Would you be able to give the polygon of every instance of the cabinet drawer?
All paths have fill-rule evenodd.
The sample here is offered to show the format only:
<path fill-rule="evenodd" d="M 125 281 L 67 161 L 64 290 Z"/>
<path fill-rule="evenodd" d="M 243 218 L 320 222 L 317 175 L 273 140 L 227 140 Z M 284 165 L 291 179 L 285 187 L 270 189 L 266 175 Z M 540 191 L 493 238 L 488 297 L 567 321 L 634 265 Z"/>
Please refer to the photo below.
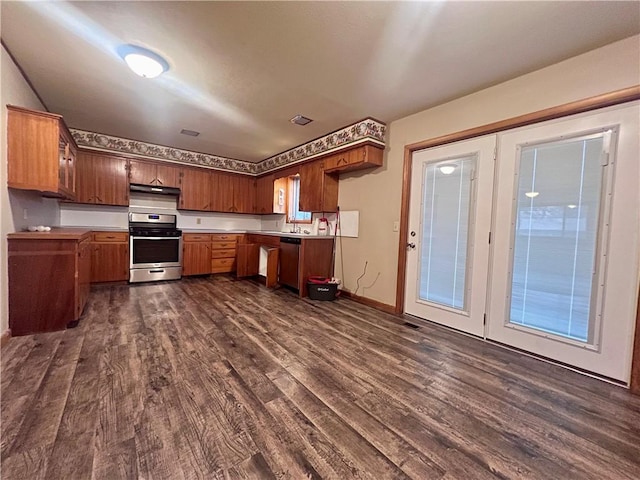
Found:
<path fill-rule="evenodd" d="M 234 242 L 242 235 L 238 234 L 212 234 L 211 236 L 211 240 L 215 242 L 222 241 L 228 241 L 226 242 L 232 241 Z"/>
<path fill-rule="evenodd" d="M 235 271 L 236 267 L 236 261 L 235 257 L 233 258 L 216 258 L 212 259 L 212 273 L 216 273 L 229 272 Z"/>
<path fill-rule="evenodd" d="M 92 232 L 92 242 L 118 242 L 120 243 L 124 242 L 128 242 L 129 234 L 125 232 L 107 232 L 105 231 L 101 232 Z"/>
<path fill-rule="evenodd" d="M 236 256 L 236 250 L 235 248 L 233 249 L 226 249 L 212 250 L 211 254 L 212 258 L 235 258 Z"/>
<path fill-rule="evenodd" d="M 227 249 L 236 249 L 236 242 L 227 241 L 221 242 L 215 241 L 215 237 L 214 240 L 211 244 L 212 250 Z"/>
<path fill-rule="evenodd" d="M 210 242 L 211 240 L 211 235 L 209 234 L 202 234 L 186 233 L 184 234 L 183 235 L 183 241 L 186 242 Z"/>

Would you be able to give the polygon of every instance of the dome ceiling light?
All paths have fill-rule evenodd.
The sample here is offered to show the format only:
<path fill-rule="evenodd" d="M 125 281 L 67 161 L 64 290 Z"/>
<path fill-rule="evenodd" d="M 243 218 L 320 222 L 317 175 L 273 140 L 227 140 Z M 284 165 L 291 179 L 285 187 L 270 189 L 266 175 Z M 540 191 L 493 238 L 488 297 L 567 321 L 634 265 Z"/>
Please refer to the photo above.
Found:
<path fill-rule="evenodd" d="M 145 78 L 155 78 L 169 69 L 169 65 L 167 61 L 159 55 L 145 48 L 133 45 L 124 45 L 118 48 L 118 54 L 127 64 L 132 71 L 138 75 Z"/>
<path fill-rule="evenodd" d="M 453 173 L 457 167 L 457 165 L 453 164 L 443 164 L 438 167 L 441 173 L 445 175 L 449 175 Z"/>

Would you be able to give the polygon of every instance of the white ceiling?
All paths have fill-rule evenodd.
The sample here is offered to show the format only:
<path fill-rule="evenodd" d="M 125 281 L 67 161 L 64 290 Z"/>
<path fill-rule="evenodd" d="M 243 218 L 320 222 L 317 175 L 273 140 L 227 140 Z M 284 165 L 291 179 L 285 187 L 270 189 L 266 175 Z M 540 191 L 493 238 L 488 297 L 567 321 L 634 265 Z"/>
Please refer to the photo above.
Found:
<path fill-rule="evenodd" d="M 229 2 L 1 2 L 1 37 L 51 111 L 63 114 L 70 127 L 256 162 L 369 116 L 388 122 L 640 32 L 640 2 Z M 145 46 L 167 58 L 171 70 L 157 79 L 143 79 L 132 73 L 114 51 L 125 42 Z M 316 121 L 305 127 L 290 124 L 288 120 L 298 112 Z M 184 128 L 202 132 L 196 139 L 178 134 Z"/>

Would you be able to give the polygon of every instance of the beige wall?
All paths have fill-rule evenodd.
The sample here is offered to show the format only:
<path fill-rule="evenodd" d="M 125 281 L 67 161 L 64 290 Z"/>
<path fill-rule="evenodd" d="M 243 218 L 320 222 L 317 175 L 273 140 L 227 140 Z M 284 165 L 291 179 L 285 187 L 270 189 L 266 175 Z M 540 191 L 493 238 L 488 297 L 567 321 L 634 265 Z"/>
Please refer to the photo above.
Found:
<path fill-rule="evenodd" d="M 7 112 L 6 105 L 9 104 L 43 110 L 43 106 L 28 85 L 4 48 L 2 46 L 0 69 L 1 84 L 0 93 L 0 103 L 2 107 L 1 121 L 0 174 L 0 331 L 4 332 L 8 327 L 8 315 L 7 298 L 8 294 L 7 253 L 6 234 L 34 224 L 57 225 L 59 217 L 58 201 L 50 199 L 44 199 L 34 192 L 18 191 L 10 191 L 7 187 L 7 133 L 6 126 Z M 23 219 L 26 208 L 28 219 Z"/>
<path fill-rule="evenodd" d="M 404 149 L 405 145 L 524 114 L 565 103 L 640 84 L 640 36 L 635 36 L 444 104 L 392 122 L 389 127 L 384 166 L 371 172 L 361 172 L 341 177 L 339 199 L 340 208 L 344 210 L 360 209 L 360 237 L 342 239 L 344 271 L 341 267 L 341 252 L 339 247 L 336 259 L 336 275 L 342 278 L 346 289 L 356 291 L 356 279 L 363 273 L 365 262 L 368 262 L 367 273 L 360 281 L 359 295 L 391 305 L 395 304 L 399 232 L 393 232 L 393 223 L 400 220 L 401 185 Z"/>

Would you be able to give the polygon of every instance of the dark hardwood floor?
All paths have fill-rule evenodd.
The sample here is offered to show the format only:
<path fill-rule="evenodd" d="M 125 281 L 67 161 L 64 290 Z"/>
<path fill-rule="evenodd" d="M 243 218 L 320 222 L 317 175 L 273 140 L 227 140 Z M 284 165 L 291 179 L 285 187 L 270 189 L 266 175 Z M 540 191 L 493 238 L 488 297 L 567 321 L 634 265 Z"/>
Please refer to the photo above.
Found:
<path fill-rule="evenodd" d="M 68 331 L 12 339 L 2 351 L 1 446 L 3 479 L 45 479 L 346 478 L 486 479 L 493 478 L 590 479 L 640 479 L 640 400 L 621 388 L 422 322 L 417 330 L 402 325 L 404 320 L 344 299 L 334 302 L 303 301 L 285 290 L 271 291 L 253 282 L 217 276 L 169 283 L 94 288 L 79 327 Z"/>

